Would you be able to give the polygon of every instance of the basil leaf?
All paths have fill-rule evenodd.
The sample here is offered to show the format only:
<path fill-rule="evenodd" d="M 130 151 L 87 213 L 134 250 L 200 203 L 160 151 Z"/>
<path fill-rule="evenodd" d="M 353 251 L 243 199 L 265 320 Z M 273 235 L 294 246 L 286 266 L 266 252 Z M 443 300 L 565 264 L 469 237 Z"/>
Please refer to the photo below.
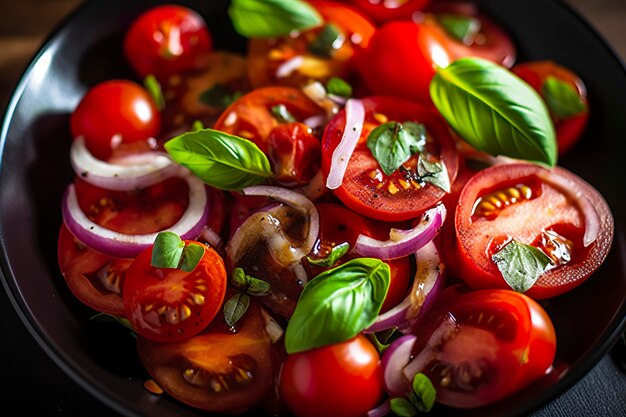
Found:
<path fill-rule="evenodd" d="M 338 77 L 331 77 L 327 82 L 325 87 L 326 87 L 327 94 L 341 97 L 345 98 L 349 98 L 352 96 L 353 90 L 350 84 L 349 84 L 344 80 Z"/>
<path fill-rule="evenodd" d="M 414 154 L 421 150 L 425 141 L 425 128 L 421 125 L 414 123 L 407 128 L 402 124 L 398 122 L 388 122 L 380 125 L 370 132 L 367 139 L 367 146 L 385 174 L 390 176 L 395 171 Z"/>
<path fill-rule="evenodd" d="M 270 291 L 271 287 L 270 283 L 263 280 L 248 276 L 248 287 L 247 292 L 252 295 L 265 295 Z"/>
<path fill-rule="evenodd" d="M 412 417 L 417 415 L 417 411 L 415 407 L 405 398 L 401 397 L 397 397 L 390 400 L 390 405 L 391 411 L 395 414 L 400 417 Z"/>
<path fill-rule="evenodd" d="M 191 243 L 186 245 L 183 251 L 180 269 L 185 272 L 192 272 L 198 264 L 204 255 L 205 249 L 201 244 Z"/>
<path fill-rule="evenodd" d="M 479 58 L 462 58 L 437 72 L 430 83 L 430 95 L 436 107 L 451 126 L 459 133 L 462 138 L 475 148 L 494 155 L 504 155 L 554 166 L 557 160 L 557 150 L 554 126 L 546 105 L 535 90 L 507 69 L 495 63 Z"/>
<path fill-rule="evenodd" d="M 443 13 L 436 15 L 437 20 L 447 33 L 449 35 L 455 39 L 468 45 L 472 44 L 476 35 L 481 30 L 481 21 L 474 17 L 454 14 Z"/>
<path fill-rule="evenodd" d="M 263 38 L 285 36 L 296 30 L 308 29 L 323 24 L 323 19 L 313 7 L 304 1 L 298 0 L 232 0 L 228 12 L 234 27 L 238 33 L 245 37 L 252 38 Z"/>
<path fill-rule="evenodd" d="M 323 272 L 309 282 L 301 293 L 299 301 L 286 329 L 285 338 L 286 350 L 289 354 L 342 342 L 355 336 L 373 323 L 379 312 L 389 287 L 390 277 L 389 265 L 379 259 L 367 258 L 357 258 L 328 271 Z"/>
<path fill-rule="evenodd" d="M 158 234 L 156 238 L 152 249 L 151 266 L 158 268 L 178 268 L 185 246 L 185 244 L 176 233 L 165 231 Z"/>
<path fill-rule="evenodd" d="M 234 268 L 231 275 L 231 279 L 233 283 L 234 286 L 239 289 L 244 290 L 247 288 L 248 283 L 247 276 L 242 268 L 238 267 L 237 267 L 235 268 Z"/>
<path fill-rule="evenodd" d="M 336 263 L 339 259 L 347 253 L 350 247 L 349 243 L 345 242 L 340 244 L 333 247 L 327 257 L 318 259 L 313 259 L 307 255 L 308 262 L 314 265 L 322 267 L 330 267 Z"/>
<path fill-rule="evenodd" d="M 436 396 L 436 391 L 430 379 L 422 373 L 419 373 L 414 376 L 412 383 L 413 395 L 410 396 L 411 402 L 419 412 L 430 412 L 435 402 Z"/>
<path fill-rule="evenodd" d="M 447 169 L 443 160 L 432 162 L 428 161 L 428 159 L 420 155 L 417 166 L 418 175 L 420 176 L 421 181 L 430 183 L 448 193 L 450 193 L 451 187 L 450 180 Z"/>
<path fill-rule="evenodd" d="M 150 74 L 144 78 L 144 86 L 147 91 L 154 101 L 157 106 L 158 110 L 162 110 L 165 106 L 165 101 L 160 83 L 153 74 Z"/>
<path fill-rule="evenodd" d="M 193 124 L 192 122 L 192 126 L 191 130 L 193 131 L 197 131 L 202 130 L 205 128 L 203 123 L 199 120 L 194 120 Z"/>
<path fill-rule="evenodd" d="M 235 325 L 237 321 L 241 319 L 249 307 L 250 299 L 248 295 L 244 293 L 237 293 L 225 302 L 223 309 L 224 317 L 226 324 L 230 327 Z"/>
<path fill-rule="evenodd" d="M 236 100 L 242 96 L 242 93 L 238 91 L 233 92 L 220 84 L 216 84 L 204 91 L 198 96 L 198 100 L 207 106 L 222 109 L 226 108 Z"/>
<path fill-rule="evenodd" d="M 288 123 L 297 122 L 296 118 L 292 115 L 284 104 L 279 104 L 271 107 L 271 111 L 274 116 L 279 122 L 284 123 Z"/>
<path fill-rule="evenodd" d="M 246 139 L 211 129 L 206 129 L 198 131 L 185 133 L 166 142 L 164 146 L 166 150 L 175 162 L 189 169 L 207 184 L 216 188 L 224 190 L 240 190 L 246 187 L 264 182 L 268 178 L 272 175 L 269 161 L 263 152 L 252 142 Z"/>
<path fill-rule="evenodd" d="M 587 107 L 575 89 L 569 83 L 552 76 L 547 77 L 542 86 L 542 93 L 550 110 L 556 117 L 563 118 L 571 117 L 587 111 Z"/>
<path fill-rule="evenodd" d="M 308 50 L 313 54 L 323 58 L 331 58 L 333 51 L 340 48 L 344 39 L 342 34 L 336 26 L 332 24 L 325 24 L 318 34 L 308 46 Z"/>
<path fill-rule="evenodd" d="M 522 293 L 528 290 L 534 284 L 541 274 L 546 271 L 551 262 L 549 257 L 540 250 L 532 246 L 521 243 L 513 239 L 498 252 L 492 256 L 492 258 L 508 285 L 514 290 Z"/>

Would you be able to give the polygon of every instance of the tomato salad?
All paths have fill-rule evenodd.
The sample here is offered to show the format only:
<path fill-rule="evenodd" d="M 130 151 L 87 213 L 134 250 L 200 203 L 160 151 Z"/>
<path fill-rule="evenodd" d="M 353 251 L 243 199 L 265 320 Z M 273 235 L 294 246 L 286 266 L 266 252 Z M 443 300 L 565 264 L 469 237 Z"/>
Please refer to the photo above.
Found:
<path fill-rule="evenodd" d="M 97 312 L 126 325 L 136 335 L 138 354 L 146 370 L 146 388 L 201 410 L 221 413 L 256 412 L 310 416 L 414 415 L 437 407 L 474 408 L 494 403 L 528 386 L 551 371 L 557 344 L 553 323 L 538 301 L 572 290 L 592 275 L 606 257 L 613 239 L 613 218 L 607 203 L 594 187 L 557 164 L 557 157 L 575 145 L 582 133 L 589 111 L 584 84 L 573 72 L 549 61 L 517 63 L 513 40 L 471 3 L 413 0 L 400 2 L 272 0 L 233 0 L 228 14 L 236 30 L 249 39 L 248 55 L 214 50 L 210 29 L 196 12 L 178 5 L 157 6 L 138 16 L 126 33 L 122 49 L 143 85 L 135 80 L 109 80 L 90 88 L 71 116 L 71 162 L 76 175 L 63 197 L 63 221 L 58 240 L 59 268 L 74 296 Z"/>

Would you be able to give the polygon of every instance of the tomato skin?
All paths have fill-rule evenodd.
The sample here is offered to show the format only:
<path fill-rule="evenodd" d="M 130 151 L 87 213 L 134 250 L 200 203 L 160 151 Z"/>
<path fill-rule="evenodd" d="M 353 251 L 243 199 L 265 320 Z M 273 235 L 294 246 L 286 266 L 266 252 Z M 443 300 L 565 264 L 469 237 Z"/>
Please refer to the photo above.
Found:
<path fill-rule="evenodd" d="M 445 303 L 435 306 L 436 310 L 430 316 L 433 321 L 440 323 L 452 317 L 456 324 L 454 332 L 439 345 L 425 347 L 433 351 L 433 359 L 423 371 L 432 381 L 437 391 L 437 401 L 448 406 L 459 408 L 475 408 L 496 402 L 522 389 L 546 374 L 552 365 L 556 352 L 556 335 L 552 322 L 543 308 L 528 296 L 508 290 L 483 290 L 457 294 L 447 299 Z M 422 341 L 428 339 L 434 330 L 432 326 L 417 332 Z M 471 371 L 471 376 L 464 381 L 466 371 Z"/>
<path fill-rule="evenodd" d="M 305 185 L 313 178 L 320 168 L 321 150 L 320 141 L 312 133 L 311 129 L 307 125 L 297 122 L 282 124 L 274 128 L 268 137 L 269 159 L 272 165 L 275 180 L 284 186 Z"/>
<path fill-rule="evenodd" d="M 583 213 L 571 195 L 571 189 L 569 196 L 557 187 L 545 183 L 541 178 L 548 170 L 539 166 L 525 163 L 495 165 L 479 172 L 468 181 L 461 193 L 455 219 L 458 252 L 459 270 L 463 271 L 460 277 L 473 289 L 497 288 L 510 289 L 491 258 L 495 249 L 490 242 L 506 241 L 514 239 L 533 246 L 537 237 L 545 230 L 553 230 L 573 242 L 572 261 L 551 269 L 541 275 L 537 281 L 525 294 L 536 299 L 553 297 L 568 291 L 583 283 L 602 263 L 608 254 L 613 239 L 614 227 L 613 217 L 607 203 L 597 190 L 576 175 L 560 167 L 553 168 L 551 173 L 570 183 L 596 210 L 600 222 L 598 238 L 587 247 L 583 246 L 582 238 L 584 233 L 585 221 Z M 479 223 L 470 221 L 473 207 L 479 196 L 502 187 L 524 182 L 529 183 L 537 182 L 537 197 L 511 206 L 505 209 L 492 221 Z M 508 229 L 505 233 L 498 228 L 502 224 L 506 224 Z"/>
<path fill-rule="evenodd" d="M 88 91 L 70 117 L 71 132 L 74 138 L 78 136 L 84 136 L 87 148 L 96 157 L 104 160 L 108 158 L 118 144 L 112 143 L 113 135 L 121 135 L 121 144 L 127 144 L 143 141 L 156 136 L 160 129 L 161 118 L 156 105 L 149 93 L 136 83 L 125 80 L 111 80 L 100 83 Z"/>
<path fill-rule="evenodd" d="M 516 65 L 511 70 L 529 84 L 545 99 L 545 97 L 542 87 L 548 77 L 554 77 L 559 80 L 568 84 L 576 91 L 580 99 L 584 104 L 587 110 L 567 118 L 560 118 L 551 112 L 552 119 L 555 125 L 559 155 L 566 153 L 579 141 L 586 127 L 589 118 L 589 114 L 586 87 L 582 80 L 571 70 L 556 63 L 551 61 L 535 61 Z"/>
<path fill-rule="evenodd" d="M 395 7 L 388 7 L 385 1 L 361 0 L 350 0 L 350 2 L 365 13 L 372 19 L 378 23 L 382 23 L 392 20 L 410 20 L 415 12 L 421 11 L 427 6 L 428 6 L 431 0 L 408 0 L 403 2 L 397 1 Z"/>
<path fill-rule="evenodd" d="M 159 342 L 178 342 L 188 339 L 202 331 L 219 312 L 226 292 L 227 277 L 224 261 L 213 249 L 194 241 L 185 241 L 186 246 L 193 244 L 205 249 L 201 259 L 192 272 L 186 272 L 176 269 L 151 267 L 152 247 L 146 249 L 135 258 L 127 271 L 123 291 L 124 308 L 127 316 L 138 334 L 145 338 Z"/>
<path fill-rule="evenodd" d="M 364 335 L 361 334 L 345 342 L 288 355 L 281 372 L 279 386 L 280 393 L 293 413 L 299 417 L 333 416 L 350 417 L 360 417 L 376 406 L 382 397 L 383 390 L 382 371 L 378 353 Z"/>
<path fill-rule="evenodd" d="M 199 68 L 205 65 L 212 47 L 212 39 L 202 17 L 192 10 L 183 6 L 173 5 L 161 5 L 148 10 L 136 19 L 126 33 L 124 41 L 124 52 L 126 57 L 138 74 L 142 77 L 152 74 L 162 81 L 175 74 Z"/>

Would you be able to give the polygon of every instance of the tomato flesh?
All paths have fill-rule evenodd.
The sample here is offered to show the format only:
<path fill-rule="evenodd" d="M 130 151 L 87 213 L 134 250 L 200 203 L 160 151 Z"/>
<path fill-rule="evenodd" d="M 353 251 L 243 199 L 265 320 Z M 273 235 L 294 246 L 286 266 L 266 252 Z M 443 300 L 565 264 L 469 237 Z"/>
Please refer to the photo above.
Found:
<path fill-rule="evenodd" d="M 380 23 L 392 20 L 409 20 L 413 17 L 414 13 L 422 10 L 429 4 L 431 0 L 397 0 L 392 2 L 386 1 L 360 0 L 350 0 L 356 7 L 364 12 L 373 20 Z"/>

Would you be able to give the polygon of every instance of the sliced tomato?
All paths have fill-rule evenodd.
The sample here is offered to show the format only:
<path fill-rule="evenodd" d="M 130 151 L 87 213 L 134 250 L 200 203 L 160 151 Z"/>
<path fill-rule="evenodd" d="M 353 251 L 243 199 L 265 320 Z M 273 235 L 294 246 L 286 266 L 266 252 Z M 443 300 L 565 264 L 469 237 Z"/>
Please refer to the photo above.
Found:
<path fill-rule="evenodd" d="M 428 376 L 436 389 L 438 402 L 456 408 L 475 408 L 496 402 L 527 386 L 547 373 L 553 362 L 556 351 L 556 337 L 553 325 L 545 310 L 529 297 L 509 290 L 484 290 L 465 293 L 457 293 L 438 304 L 429 316 L 430 325 L 418 329 L 418 344 L 413 355 L 416 359 L 405 368 L 405 377 L 409 371 L 422 372 Z M 411 368 L 419 363 L 418 369 Z"/>
<path fill-rule="evenodd" d="M 188 339 L 203 330 L 213 319 L 221 308 L 226 289 L 227 277 L 225 266 L 221 257 L 211 248 L 194 241 L 185 241 L 185 246 L 194 245 L 202 248 L 204 252 L 199 262 L 191 272 L 187 272 L 172 268 L 156 268 L 151 265 L 152 253 L 151 247 L 140 253 L 133 261 L 127 271 L 123 291 L 123 300 L 126 314 L 138 334 L 148 339 L 160 342 L 178 342 Z"/>
<path fill-rule="evenodd" d="M 322 26 L 304 31 L 295 36 L 287 36 L 274 39 L 251 39 L 248 48 L 248 73 L 253 87 L 257 88 L 262 86 L 279 85 L 301 87 L 313 81 L 325 82 L 333 76 L 348 78 L 353 63 L 352 59 L 359 48 L 366 47 L 375 30 L 375 28 L 368 18 L 352 7 L 338 2 L 315 0 L 310 2 L 321 15 L 325 22 Z M 323 31 L 328 30 L 327 25 L 332 25 L 332 29 L 338 31 L 337 38 L 328 51 L 311 52 L 311 45 L 315 43 L 318 37 L 323 37 Z M 303 62 L 291 69 L 294 58 Z"/>
<path fill-rule="evenodd" d="M 269 159 L 271 163 L 275 181 L 279 184 L 288 187 L 306 185 L 319 171 L 321 160 L 321 147 L 319 139 L 314 136 L 312 130 L 307 125 L 297 122 L 280 124 L 272 130 L 268 139 Z"/>
<path fill-rule="evenodd" d="M 391 1 L 387 0 L 350 0 L 350 2 L 365 13 L 373 20 L 379 23 L 395 20 L 408 20 L 412 19 L 415 13 L 421 11 L 429 4 L 431 0 L 395 0 Z"/>
<path fill-rule="evenodd" d="M 416 218 L 443 198 L 447 192 L 431 184 L 412 180 L 416 172 L 417 156 L 413 157 L 403 164 L 404 171 L 398 170 L 390 176 L 385 175 L 365 143 L 370 132 L 385 121 L 396 121 L 402 123 L 409 121 L 424 124 L 427 132 L 427 142 L 426 149 L 430 157 L 444 162 L 451 184 L 456 177 L 458 166 L 458 154 L 447 127 L 437 115 L 423 105 L 389 97 L 370 97 L 362 100 L 365 110 L 365 120 L 360 139 L 351 157 L 341 186 L 334 191 L 344 204 L 358 213 L 368 217 L 385 221 L 400 221 Z M 345 111 L 341 111 L 329 123 L 325 131 L 322 143 L 322 169 L 326 176 L 330 170 L 332 155 L 342 137 L 346 122 Z"/>
<path fill-rule="evenodd" d="M 552 77 L 570 86 L 578 97 L 583 108 L 579 113 L 564 117 L 560 117 L 548 106 L 556 129 L 558 149 L 559 154 L 563 154 L 572 148 L 580 139 L 588 121 L 589 116 L 589 112 L 586 87 L 582 80 L 571 70 L 551 61 L 536 61 L 516 65 L 511 70 L 527 82 L 545 99 L 547 94 L 544 88 L 545 83 L 548 78 Z"/>
<path fill-rule="evenodd" d="M 606 202 L 596 189 L 569 171 L 558 167 L 549 170 L 535 165 L 519 163 L 493 166 L 479 172 L 468 181 L 461 193 L 455 218 L 461 277 L 471 288 L 509 288 L 491 257 L 512 240 L 538 248 L 552 259 L 551 265 L 526 293 L 533 298 L 544 298 L 558 295 L 579 285 L 595 271 L 607 256 L 613 237 L 613 217 Z M 588 227 L 597 230 L 594 241 L 585 246 L 583 239 Z"/>
<path fill-rule="evenodd" d="M 201 333 L 183 342 L 177 343 L 157 343 L 138 336 L 137 344 L 140 359 L 152 378 L 169 394 L 180 401 L 193 407 L 215 413 L 233 413 L 245 411 L 261 403 L 270 396 L 274 377 L 271 353 L 271 343 L 265 331 L 265 321 L 262 316 L 261 309 L 255 301 L 251 300 L 249 307 L 243 318 L 236 325 L 237 331 L 233 333 L 220 319 L 216 319 L 210 326 Z"/>

